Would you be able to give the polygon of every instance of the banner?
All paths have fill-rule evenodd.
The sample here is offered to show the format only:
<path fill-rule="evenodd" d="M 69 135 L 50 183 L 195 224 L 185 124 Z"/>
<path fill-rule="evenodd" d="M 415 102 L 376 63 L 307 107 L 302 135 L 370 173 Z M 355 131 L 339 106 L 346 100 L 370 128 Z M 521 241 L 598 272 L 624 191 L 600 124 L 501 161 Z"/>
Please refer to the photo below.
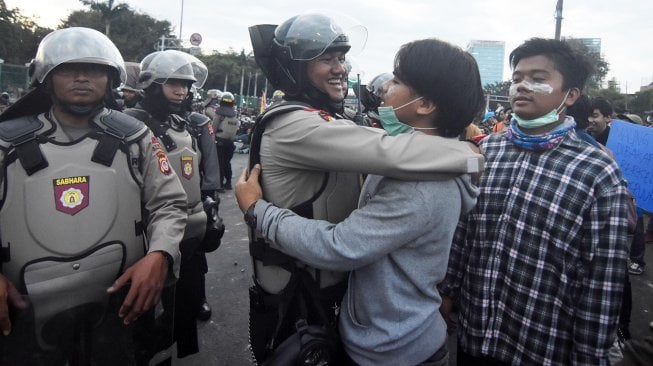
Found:
<path fill-rule="evenodd" d="M 266 108 L 267 104 L 266 97 L 267 90 L 263 90 L 262 97 L 260 103 L 260 109 L 259 114 L 262 114 Z"/>
<path fill-rule="evenodd" d="M 637 206 L 649 212 L 653 212 L 653 148 L 649 145 L 653 138 L 653 128 L 646 127 L 639 125 L 619 120 L 612 120 L 609 137 L 606 146 L 611 149 L 618 164 L 624 176 L 628 182 L 628 187 L 636 198 Z"/>

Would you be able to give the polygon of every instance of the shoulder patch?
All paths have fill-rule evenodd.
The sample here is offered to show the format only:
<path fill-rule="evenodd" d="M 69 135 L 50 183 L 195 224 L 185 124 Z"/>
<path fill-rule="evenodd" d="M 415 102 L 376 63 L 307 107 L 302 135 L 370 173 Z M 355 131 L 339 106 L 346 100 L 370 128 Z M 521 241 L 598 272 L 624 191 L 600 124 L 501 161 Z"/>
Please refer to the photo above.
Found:
<path fill-rule="evenodd" d="M 167 156 L 163 150 L 158 150 L 157 152 L 156 150 L 156 155 L 158 162 L 160 171 L 165 175 L 169 175 L 173 172 L 168 159 Z"/>
<path fill-rule="evenodd" d="M 304 110 L 306 111 L 313 112 L 317 112 L 319 116 L 327 122 L 335 120 L 336 119 L 327 112 L 323 110 L 309 107 L 305 107 Z"/>

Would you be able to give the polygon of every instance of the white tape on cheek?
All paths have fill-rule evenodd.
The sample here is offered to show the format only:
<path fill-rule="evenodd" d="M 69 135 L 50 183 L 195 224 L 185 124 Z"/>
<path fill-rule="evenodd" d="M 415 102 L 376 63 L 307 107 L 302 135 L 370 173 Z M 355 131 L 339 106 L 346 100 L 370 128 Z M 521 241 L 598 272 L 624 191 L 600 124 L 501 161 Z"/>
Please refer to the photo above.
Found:
<path fill-rule="evenodd" d="M 510 85 L 509 90 L 509 96 L 513 96 L 517 94 L 517 90 L 520 86 L 530 92 L 541 94 L 551 94 L 554 88 L 549 85 L 544 83 L 531 83 L 525 80 L 518 83 L 514 83 Z"/>

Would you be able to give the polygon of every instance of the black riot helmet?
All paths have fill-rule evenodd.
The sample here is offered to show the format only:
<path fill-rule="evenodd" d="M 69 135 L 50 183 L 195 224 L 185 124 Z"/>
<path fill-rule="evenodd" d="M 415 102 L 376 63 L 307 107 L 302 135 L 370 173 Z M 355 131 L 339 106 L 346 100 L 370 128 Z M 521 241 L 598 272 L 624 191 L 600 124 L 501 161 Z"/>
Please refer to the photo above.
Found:
<path fill-rule="evenodd" d="M 359 52 L 364 46 L 367 35 L 366 29 L 357 22 L 346 16 L 338 16 L 339 22 L 333 17 L 314 12 L 309 12 L 304 14 L 294 16 L 277 26 L 273 25 L 257 25 L 249 28 L 255 59 L 274 88 L 282 90 L 287 97 L 296 97 L 306 93 L 308 85 L 306 73 L 306 64 L 326 52 L 341 51 L 346 53 L 350 51 Z"/>

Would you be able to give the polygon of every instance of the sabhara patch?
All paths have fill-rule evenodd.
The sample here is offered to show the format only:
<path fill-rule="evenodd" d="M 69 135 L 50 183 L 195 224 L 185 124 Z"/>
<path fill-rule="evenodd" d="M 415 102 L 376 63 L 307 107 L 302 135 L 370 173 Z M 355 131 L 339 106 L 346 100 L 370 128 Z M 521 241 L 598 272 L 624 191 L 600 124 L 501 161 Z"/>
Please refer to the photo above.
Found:
<path fill-rule="evenodd" d="M 194 172 L 193 165 L 193 156 L 181 156 L 180 159 L 181 159 L 182 175 L 185 178 L 189 180 L 192 178 Z"/>
<path fill-rule="evenodd" d="M 89 193 L 90 176 L 75 176 L 73 177 L 68 177 L 53 179 L 55 206 L 56 210 L 70 215 L 74 215 L 87 207 L 88 207 L 90 198 Z"/>
<path fill-rule="evenodd" d="M 158 150 L 156 154 L 158 161 L 160 171 L 165 175 L 170 175 L 172 171 L 171 167 L 166 154 L 162 150 Z"/>

